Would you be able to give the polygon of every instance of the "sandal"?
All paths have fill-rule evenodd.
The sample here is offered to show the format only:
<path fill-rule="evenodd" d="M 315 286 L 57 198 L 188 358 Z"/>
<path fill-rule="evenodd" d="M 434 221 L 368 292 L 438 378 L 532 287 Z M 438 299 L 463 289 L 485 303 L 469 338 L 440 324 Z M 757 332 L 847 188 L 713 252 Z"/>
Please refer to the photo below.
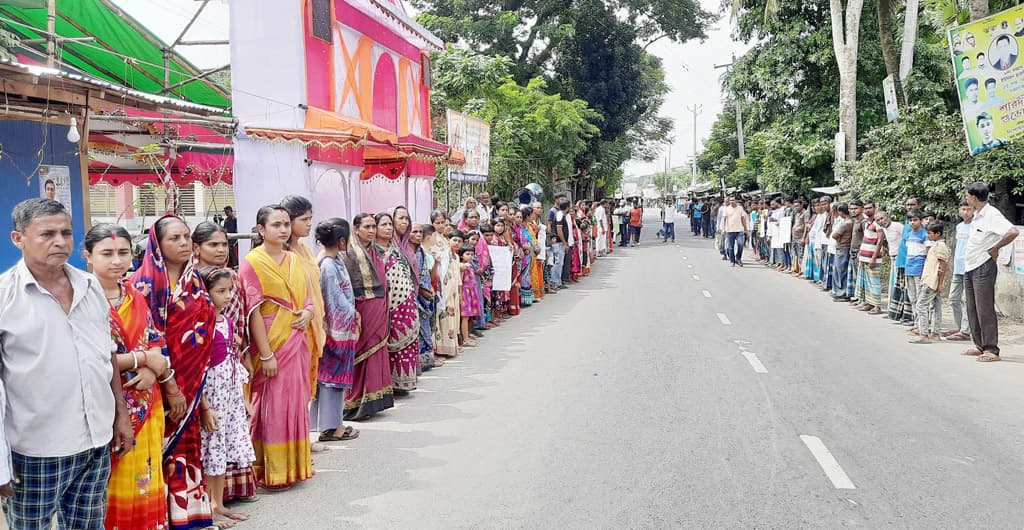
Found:
<path fill-rule="evenodd" d="M 346 426 L 341 436 L 339 436 L 327 433 L 333 431 L 337 432 L 335 428 L 330 431 L 321 432 L 318 441 L 321 442 L 333 442 L 351 440 L 359 437 L 359 431 L 354 429 L 350 426 Z"/>
<path fill-rule="evenodd" d="M 983 353 L 980 349 L 976 347 L 972 347 L 962 352 L 961 355 L 968 356 L 981 356 Z"/>
<path fill-rule="evenodd" d="M 998 354 L 991 352 L 986 352 L 976 358 L 977 362 L 996 362 L 1002 360 Z"/>

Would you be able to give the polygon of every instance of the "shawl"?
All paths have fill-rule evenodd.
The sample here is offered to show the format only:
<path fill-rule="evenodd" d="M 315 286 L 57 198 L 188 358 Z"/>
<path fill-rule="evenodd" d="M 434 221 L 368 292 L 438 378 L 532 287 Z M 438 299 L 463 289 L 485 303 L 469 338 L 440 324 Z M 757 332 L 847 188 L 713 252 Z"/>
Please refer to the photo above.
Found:
<path fill-rule="evenodd" d="M 156 222 L 151 228 L 146 253 L 140 267 L 131 277 L 130 285 L 144 295 L 155 329 L 163 332 L 166 342 L 164 353 L 170 355 L 175 371 L 175 381 L 187 400 L 191 400 L 185 419 L 178 425 L 167 422 L 168 430 L 171 434 L 165 444 L 165 455 L 170 454 L 191 420 L 195 419 L 209 364 L 217 312 L 209 298 L 201 279 L 195 271 L 191 259 L 186 263 L 176 287 L 172 291 L 164 258 L 160 249 L 155 227 L 163 218 L 177 216 L 167 215 Z"/>
<path fill-rule="evenodd" d="M 419 277 L 419 266 L 415 251 L 409 241 L 412 233 L 412 223 L 410 214 L 410 225 L 406 230 L 405 234 L 401 234 L 395 229 L 391 244 L 398 249 L 405 258 L 405 261 L 412 270 L 414 279 Z M 408 214 L 408 209 L 400 206 L 392 210 L 392 219 L 394 219 L 395 213 L 398 209 L 405 209 Z"/>
<path fill-rule="evenodd" d="M 352 237 L 348 246 L 348 250 L 339 254 L 339 258 L 343 261 L 349 274 L 355 296 L 361 300 L 369 300 L 385 296 L 385 289 L 376 265 L 367 248 L 360 244 L 357 237 Z"/>
<path fill-rule="evenodd" d="M 314 318 L 310 321 L 309 325 L 312 329 L 310 347 L 314 359 L 319 359 L 322 355 L 324 344 L 326 340 L 326 332 L 324 328 L 325 303 L 320 286 L 320 268 L 317 260 L 308 246 L 302 240 L 298 240 L 292 249 L 299 262 L 304 273 L 306 284 L 306 289 L 313 303 Z M 315 379 L 313 385 L 315 389 Z"/>

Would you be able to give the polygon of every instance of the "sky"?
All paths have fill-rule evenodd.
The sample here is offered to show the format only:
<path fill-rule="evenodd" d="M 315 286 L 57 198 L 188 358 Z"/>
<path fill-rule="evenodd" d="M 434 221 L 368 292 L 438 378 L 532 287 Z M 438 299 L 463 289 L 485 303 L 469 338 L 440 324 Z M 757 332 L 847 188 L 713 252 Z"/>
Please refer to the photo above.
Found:
<path fill-rule="evenodd" d="M 626 176 L 640 176 L 663 170 L 669 161 L 672 167 L 684 166 L 693 154 L 693 116 L 686 108 L 698 104 L 703 107 L 697 119 L 698 152 L 702 140 L 709 135 L 711 127 L 722 108 L 720 80 L 723 70 L 715 70 L 714 65 L 729 63 L 733 53 L 740 55 L 747 49 L 746 45 L 732 41 L 730 34 L 730 23 L 726 14 L 707 32 L 708 37 L 704 42 L 692 41 L 683 45 L 664 40 L 655 43 L 647 50 L 663 59 L 667 85 L 671 87 L 660 113 L 675 120 L 674 145 L 663 153 L 661 158 L 653 162 L 628 161 L 624 169 Z M 188 22 L 200 3 L 195 0 L 114 0 L 116 4 L 147 27 L 165 42 L 173 42 Z M 228 0 L 214 0 L 208 4 L 202 15 L 186 35 L 185 40 L 226 40 L 228 36 Z M 230 59 L 228 46 L 189 46 L 178 48 L 180 52 L 200 68 L 214 68 L 228 63 Z M 719 0 L 702 0 L 703 9 L 716 13 L 721 5 Z"/>

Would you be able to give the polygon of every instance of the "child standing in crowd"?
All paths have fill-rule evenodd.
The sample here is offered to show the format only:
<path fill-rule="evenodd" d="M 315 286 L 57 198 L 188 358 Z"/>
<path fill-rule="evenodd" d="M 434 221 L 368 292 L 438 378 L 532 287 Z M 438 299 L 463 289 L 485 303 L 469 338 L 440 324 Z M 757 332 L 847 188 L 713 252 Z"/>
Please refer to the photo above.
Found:
<path fill-rule="evenodd" d="M 463 339 L 463 346 L 468 347 L 475 347 L 479 344 L 471 334 L 472 324 L 480 314 L 480 301 L 477 290 L 478 282 L 473 262 L 475 255 L 475 250 L 473 246 L 467 244 L 458 250 L 458 255 L 462 277 L 460 311 L 461 315 L 461 332 Z"/>
<path fill-rule="evenodd" d="M 942 305 L 941 293 L 945 278 L 950 253 L 948 247 L 943 239 L 944 224 L 940 221 L 933 221 L 927 228 L 927 238 L 932 243 L 928 251 L 921 278 L 921 283 L 916 310 L 917 314 L 917 337 L 910 340 L 911 343 L 926 344 L 939 339 Z"/>
<path fill-rule="evenodd" d="M 919 288 L 926 258 L 928 235 L 923 223 L 923 214 L 919 211 L 912 211 L 907 215 L 910 229 L 904 239 L 906 247 L 906 257 L 904 271 L 906 282 L 906 296 L 909 303 L 911 316 L 915 314 Z M 912 326 L 914 321 L 910 320 L 908 325 L 905 321 L 904 325 Z"/>
<path fill-rule="evenodd" d="M 949 295 L 953 318 L 954 328 L 946 336 L 946 340 L 957 341 L 966 341 L 971 339 L 970 334 L 969 320 L 964 309 L 965 301 L 964 281 L 966 248 L 974 213 L 973 209 L 966 200 L 962 200 L 959 209 L 959 215 L 962 220 L 956 227 L 956 238 L 953 262 L 953 273 Z"/>
<path fill-rule="evenodd" d="M 221 528 L 233 526 L 234 522 L 248 520 L 247 514 L 230 510 L 224 506 L 223 497 L 227 465 L 230 461 L 241 469 L 251 465 L 255 460 L 254 449 L 250 438 L 248 418 L 251 414 L 248 403 L 244 396 L 243 385 L 248 382 L 248 373 L 239 360 L 234 322 L 224 317 L 224 311 L 233 299 L 234 281 L 230 269 L 212 266 L 207 266 L 199 271 L 214 306 L 218 312 L 203 400 L 200 404 L 202 424 L 202 465 L 210 493 L 215 525 Z"/>

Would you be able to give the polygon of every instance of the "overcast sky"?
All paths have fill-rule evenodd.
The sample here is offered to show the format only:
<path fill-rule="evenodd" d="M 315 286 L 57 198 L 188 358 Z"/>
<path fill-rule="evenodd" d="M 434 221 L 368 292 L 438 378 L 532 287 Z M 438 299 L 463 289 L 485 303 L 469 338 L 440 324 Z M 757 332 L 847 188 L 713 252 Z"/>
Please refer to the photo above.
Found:
<path fill-rule="evenodd" d="M 666 81 L 672 89 L 662 108 L 662 115 L 672 118 L 675 122 L 674 145 L 671 150 L 671 163 L 672 167 L 684 165 L 693 154 L 693 118 L 686 108 L 695 104 L 704 106 L 697 118 L 697 134 L 698 142 L 709 135 L 711 126 L 722 107 L 719 80 L 722 70 L 714 70 L 714 64 L 729 63 L 732 53 L 742 54 L 747 46 L 731 41 L 728 16 L 708 32 L 709 39 L 702 43 L 696 41 L 680 45 L 663 40 L 652 45 L 649 51 L 662 58 L 666 74 Z M 114 0 L 118 5 L 167 42 L 174 41 L 200 4 L 195 0 Z M 186 40 L 228 39 L 228 0 L 215 0 L 208 5 L 203 14 L 186 36 Z M 179 51 L 201 68 L 213 68 L 230 62 L 228 46 L 181 47 Z M 659 171 L 665 167 L 669 153 L 665 152 L 660 160 L 650 163 L 631 161 L 626 164 L 625 171 L 627 175 L 642 175 Z M 705 10 L 716 12 L 720 5 L 719 0 L 701 0 Z"/>

